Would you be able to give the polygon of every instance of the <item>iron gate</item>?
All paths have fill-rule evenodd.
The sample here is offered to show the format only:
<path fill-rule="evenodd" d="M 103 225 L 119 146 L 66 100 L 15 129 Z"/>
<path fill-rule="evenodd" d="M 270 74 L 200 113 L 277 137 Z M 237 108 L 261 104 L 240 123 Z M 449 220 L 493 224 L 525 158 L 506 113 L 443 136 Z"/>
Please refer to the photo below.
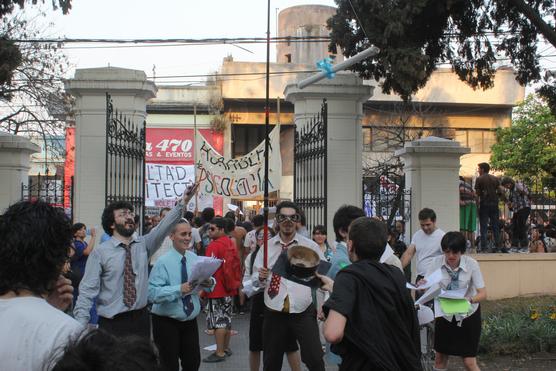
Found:
<path fill-rule="evenodd" d="M 110 96 L 107 92 L 106 97 L 106 161 L 105 194 L 105 205 L 118 201 L 127 201 L 133 205 L 136 215 L 140 215 L 141 232 L 143 225 L 143 221 L 145 194 L 145 166 L 146 126 L 145 122 L 139 125 L 135 124 L 132 119 L 115 110 Z"/>
<path fill-rule="evenodd" d="M 383 220 L 389 228 L 394 226 L 396 221 L 402 221 L 405 226 L 405 235 L 412 236 L 411 213 L 411 190 L 404 188 L 405 184 L 403 176 L 398 176 L 394 178 L 393 176 L 379 175 L 381 176 L 363 177 L 363 208 L 367 217 L 377 217 Z"/>
<path fill-rule="evenodd" d="M 303 124 L 296 127 L 294 151 L 294 201 L 305 213 L 307 220 L 307 228 L 310 232 L 314 226 L 321 224 L 326 226 L 327 204 L 327 103 L 324 98 L 320 112 Z"/>
<path fill-rule="evenodd" d="M 28 184 L 21 182 L 21 199 L 25 201 L 32 201 L 41 200 L 55 207 L 62 208 L 68 217 L 73 221 L 73 179 L 73 175 L 68 185 L 63 176 L 57 175 L 51 176 L 47 168 L 46 174 L 42 175 L 40 173 L 36 176 L 29 176 L 28 180 Z"/>

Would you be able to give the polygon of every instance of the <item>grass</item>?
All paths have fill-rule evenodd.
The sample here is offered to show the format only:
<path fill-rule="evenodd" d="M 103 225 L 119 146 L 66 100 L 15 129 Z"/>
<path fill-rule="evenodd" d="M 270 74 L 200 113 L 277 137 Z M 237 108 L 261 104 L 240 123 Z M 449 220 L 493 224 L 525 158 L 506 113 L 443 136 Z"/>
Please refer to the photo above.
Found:
<path fill-rule="evenodd" d="M 479 349 L 480 353 L 487 353 L 491 355 L 522 355 L 540 352 L 556 352 L 556 296 L 543 296 L 539 297 L 525 297 L 488 301 L 482 304 L 482 314 L 483 324 Z"/>

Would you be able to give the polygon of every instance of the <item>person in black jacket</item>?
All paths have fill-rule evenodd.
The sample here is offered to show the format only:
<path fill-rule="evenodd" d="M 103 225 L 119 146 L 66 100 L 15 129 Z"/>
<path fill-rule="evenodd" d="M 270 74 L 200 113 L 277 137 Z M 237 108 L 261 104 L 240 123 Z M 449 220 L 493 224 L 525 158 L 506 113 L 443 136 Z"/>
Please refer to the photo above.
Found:
<path fill-rule="evenodd" d="M 405 277 L 399 269 L 379 262 L 387 241 L 387 233 L 384 223 L 365 217 L 360 217 L 351 223 L 348 234 L 348 251 L 353 264 L 339 271 L 334 282 L 328 277 L 318 275 L 323 283 L 323 289 L 332 292 L 330 297 L 323 307 L 324 313 L 327 317 L 324 324 L 324 338 L 332 344 L 332 351 L 343 358 L 339 370 L 375 370 L 404 371 L 421 370 L 420 357 L 419 328 L 413 301 L 405 287 Z"/>

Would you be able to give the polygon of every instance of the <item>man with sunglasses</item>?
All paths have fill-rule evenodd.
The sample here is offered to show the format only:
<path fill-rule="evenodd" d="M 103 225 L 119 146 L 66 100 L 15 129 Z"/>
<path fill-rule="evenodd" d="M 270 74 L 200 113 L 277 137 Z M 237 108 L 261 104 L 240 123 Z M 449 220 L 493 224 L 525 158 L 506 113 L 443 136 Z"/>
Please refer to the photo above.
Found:
<path fill-rule="evenodd" d="M 164 239 L 180 219 L 184 205 L 188 204 L 196 191 L 198 185 L 192 185 L 184 192 L 183 198 L 149 234 L 139 237 L 135 232 L 136 226 L 134 209 L 130 203 L 123 201 L 114 202 L 105 208 L 102 215 L 102 228 L 112 237 L 100 245 L 89 255 L 84 275 L 79 287 L 79 294 L 74 311 L 75 319 L 85 326 L 89 320 L 89 312 L 94 299 L 98 297 L 97 302 L 97 310 L 99 317 L 99 327 L 117 336 L 134 335 L 150 337 L 150 322 L 147 308 L 148 290 L 148 260 L 160 247 Z"/>
<path fill-rule="evenodd" d="M 313 241 L 296 233 L 296 226 L 300 219 L 299 208 L 295 203 L 288 201 L 282 201 L 276 208 L 276 223 L 279 227 L 279 233 L 268 241 L 268 253 L 267 268 L 263 266 L 264 253 L 259 253 L 255 259 L 252 277 L 252 282 L 264 288 L 264 295 L 265 311 L 263 329 L 263 362 L 265 371 L 281 370 L 283 358 L 289 338 L 293 335 L 299 344 L 302 360 L 310 371 L 324 371 L 323 353 L 319 337 L 316 310 L 311 288 L 288 280 L 270 272 L 281 253 L 291 247 L 301 245 L 316 251 L 321 260 L 325 259 L 318 245 Z"/>

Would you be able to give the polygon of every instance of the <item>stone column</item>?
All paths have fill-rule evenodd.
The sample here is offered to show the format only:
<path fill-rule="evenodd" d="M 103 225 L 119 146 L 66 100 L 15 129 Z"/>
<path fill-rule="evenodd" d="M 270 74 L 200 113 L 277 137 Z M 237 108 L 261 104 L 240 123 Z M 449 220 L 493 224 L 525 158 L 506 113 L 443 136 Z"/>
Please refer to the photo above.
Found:
<path fill-rule="evenodd" d="M 338 73 L 334 79 L 324 80 L 300 90 L 295 83 L 287 86 L 284 93 L 286 99 L 294 104 L 294 115 L 296 123 L 303 123 L 314 116 L 321 108 L 322 100 L 326 97 L 328 104 L 328 115 L 327 138 L 328 143 L 327 170 L 327 232 L 330 239 L 334 240 L 333 217 L 335 212 L 341 205 L 349 204 L 361 207 L 362 201 L 362 147 L 361 120 L 363 116 L 362 104 L 372 96 L 372 86 L 363 85 L 362 80 L 352 73 Z"/>
<path fill-rule="evenodd" d="M 419 211 L 425 207 L 433 209 L 437 216 L 437 226 L 446 232 L 459 230 L 459 182 L 460 156 L 470 152 L 469 148 L 463 147 L 456 141 L 431 136 L 407 143 L 403 149 L 398 150 L 395 154 L 401 157 L 404 163 L 405 181 L 405 189 L 411 189 L 411 230 L 407 233 L 415 233 L 420 227 L 418 216 Z"/>
<path fill-rule="evenodd" d="M 141 125 L 146 117 L 146 104 L 148 100 L 156 96 L 156 88 L 153 82 L 146 80 L 146 74 L 142 71 L 111 67 L 80 69 L 76 70 L 74 78 L 66 81 L 66 91 L 75 97 L 74 110 L 76 126 L 75 141 L 76 150 L 75 154 L 74 199 L 74 218 L 76 222 L 82 222 L 90 226 L 100 226 L 101 214 L 105 204 L 105 172 L 106 150 L 106 92 L 111 95 L 115 109 L 129 118 L 137 125 Z"/>
<path fill-rule="evenodd" d="M 24 137 L 14 135 L 6 133 L 0 133 L 0 213 L 12 204 L 22 200 L 22 184 L 28 186 L 28 181 L 30 165 L 30 154 L 40 152 L 40 147 Z"/>

